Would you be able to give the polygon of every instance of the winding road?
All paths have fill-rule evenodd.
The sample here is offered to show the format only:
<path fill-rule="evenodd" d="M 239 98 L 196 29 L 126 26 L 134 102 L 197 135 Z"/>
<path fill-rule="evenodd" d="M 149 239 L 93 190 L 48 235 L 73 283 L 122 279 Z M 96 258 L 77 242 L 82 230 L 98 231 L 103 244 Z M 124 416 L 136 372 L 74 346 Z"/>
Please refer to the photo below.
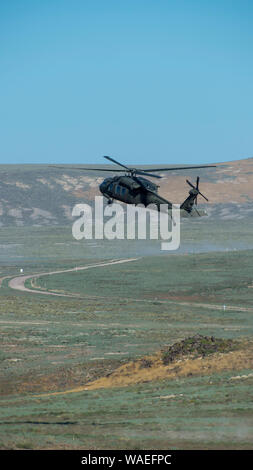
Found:
<path fill-rule="evenodd" d="M 45 291 L 37 289 L 32 289 L 25 287 L 26 280 L 31 279 L 35 279 L 42 276 L 58 274 L 70 272 L 74 272 L 96 268 L 112 265 L 120 264 L 135 261 L 141 258 L 126 258 L 128 259 L 113 260 L 106 262 L 90 265 L 72 268 L 71 269 L 61 270 L 49 272 L 40 273 L 25 275 L 18 276 L 11 279 L 8 284 L 10 288 L 21 291 L 36 294 L 40 294 L 69 297 L 76 297 L 75 295 Z"/>
<path fill-rule="evenodd" d="M 106 262 L 72 268 L 63 270 L 25 275 L 20 275 L 11 279 L 8 283 L 9 287 L 15 290 L 36 294 L 53 295 L 53 296 L 77 298 L 85 298 L 77 294 L 71 294 L 56 292 L 51 292 L 40 289 L 32 289 L 25 286 L 26 279 L 35 279 L 44 276 L 85 270 L 107 266 L 131 262 L 141 259 L 140 257 L 136 258 L 117 259 Z M 187 301 L 172 299 L 141 299 L 128 297 L 126 300 L 137 302 L 153 303 L 155 301 L 161 304 L 174 304 L 198 308 L 205 308 L 217 310 L 224 310 L 224 306 L 220 304 L 204 303 Z M 253 308 L 233 305 L 226 305 L 225 309 L 231 311 L 235 311 L 253 312 Z M 8 276 L 2 278 L 2 280 L 11 276 Z"/>

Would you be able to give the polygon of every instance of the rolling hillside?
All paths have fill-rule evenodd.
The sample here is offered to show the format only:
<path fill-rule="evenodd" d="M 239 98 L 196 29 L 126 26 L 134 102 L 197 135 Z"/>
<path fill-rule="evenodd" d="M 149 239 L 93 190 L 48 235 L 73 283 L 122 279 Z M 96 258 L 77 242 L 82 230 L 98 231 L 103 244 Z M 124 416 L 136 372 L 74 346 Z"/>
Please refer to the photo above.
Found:
<path fill-rule="evenodd" d="M 96 172 L 96 164 L 93 171 L 81 171 L 70 169 L 71 165 L 66 165 L 62 168 L 52 168 L 46 165 L 0 165 L 0 226 L 47 225 L 62 225 L 71 224 L 73 220 L 71 213 L 75 204 L 88 202 L 92 203 L 95 195 L 100 195 L 98 187 L 104 177 L 108 177 L 108 173 Z M 200 175 L 200 189 L 209 199 L 208 203 L 203 204 L 204 200 L 200 196 L 199 204 L 207 209 L 210 218 L 240 218 L 253 217 L 253 158 L 220 164 L 215 168 L 211 169 L 193 170 L 162 173 L 163 178 L 160 183 L 160 194 L 174 203 L 182 202 L 188 193 L 189 188 L 185 181 L 187 177 L 194 183 L 197 175 Z M 111 167 L 105 164 L 105 168 Z"/>

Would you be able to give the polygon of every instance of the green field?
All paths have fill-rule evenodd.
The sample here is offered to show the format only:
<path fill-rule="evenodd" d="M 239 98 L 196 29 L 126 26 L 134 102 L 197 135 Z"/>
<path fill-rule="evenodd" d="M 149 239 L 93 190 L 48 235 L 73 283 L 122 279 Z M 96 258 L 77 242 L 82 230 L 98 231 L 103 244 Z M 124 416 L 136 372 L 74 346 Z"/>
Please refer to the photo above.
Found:
<path fill-rule="evenodd" d="M 68 227 L 20 227 L 14 230 L 5 228 L 1 231 L 0 278 L 18 276 L 21 266 L 27 274 L 71 268 L 117 258 L 138 257 L 139 259 L 130 263 L 40 277 L 33 282 L 27 279 L 26 286 L 76 294 L 76 298 L 60 297 L 15 291 L 8 286 L 9 279 L 3 279 L 0 291 L 0 313 L 1 343 L 0 348 L 1 402 L 0 445 L 2 449 L 72 448 L 91 449 L 105 449 L 232 448 L 239 449 L 252 447 L 253 428 L 252 395 L 252 369 L 234 370 L 138 384 L 120 388 L 92 390 L 64 395 L 46 396 L 48 392 L 68 390 L 103 376 L 130 360 L 154 353 L 166 345 L 196 334 L 250 341 L 253 335 L 253 249 L 251 225 L 240 227 L 232 221 L 225 221 L 223 227 L 214 227 L 208 221 L 201 226 L 199 222 L 184 225 L 182 245 L 179 253 L 160 252 L 160 242 L 99 242 L 98 247 L 75 241 Z M 237 380 L 233 376 L 245 376 Z"/>
<path fill-rule="evenodd" d="M 35 286 L 45 289 L 55 291 L 59 289 L 69 293 L 74 293 L 87 296 L 114 298 L 116 303 L 122 299 L 128 302 L 133 299 L 145 301 L 164 300 L 183 299 L 199 302 L 204 299 L 205 302 L 216 303 L 223 307 L 224 304 L 253 307 L 252 293 L 249 287 L 253 282 L 253 251 L 247 250 L 236 252 L 213 252 L 198 254 L 175 255 L 164 253 L 163 257 L 146 257 L 138 259 L 132 263 L 107 266 L 101 269 L 64 273 L 40 277 Z"/>

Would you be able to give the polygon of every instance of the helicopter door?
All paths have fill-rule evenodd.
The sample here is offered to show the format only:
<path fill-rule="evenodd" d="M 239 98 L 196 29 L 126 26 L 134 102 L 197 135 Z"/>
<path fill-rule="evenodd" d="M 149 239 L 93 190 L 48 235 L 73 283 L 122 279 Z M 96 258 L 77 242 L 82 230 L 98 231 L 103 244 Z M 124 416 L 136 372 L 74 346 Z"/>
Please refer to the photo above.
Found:
<path fill-rule="evenodd" d="M 127 188 L 123 187 L 121 187 L 121 195 L 122 197 L 126 196 L 128 191 L 127 192 Z"/>
<path fill-rule="evenodd" d="M 127 188 L 124 188 L 126 187 L 120 185 L 116 185 L 115 190 L 115 194 L 118 199 L 123 200 L 124 200 L 125 197 L 128 191 L 127 192 Z"/>
<path fill-rule="evenodd" d="M 120 185 L 116 185 L 115 190 L 115 192 L 116 196 L 120 196 L 121 192 L 121 188 Z"/>

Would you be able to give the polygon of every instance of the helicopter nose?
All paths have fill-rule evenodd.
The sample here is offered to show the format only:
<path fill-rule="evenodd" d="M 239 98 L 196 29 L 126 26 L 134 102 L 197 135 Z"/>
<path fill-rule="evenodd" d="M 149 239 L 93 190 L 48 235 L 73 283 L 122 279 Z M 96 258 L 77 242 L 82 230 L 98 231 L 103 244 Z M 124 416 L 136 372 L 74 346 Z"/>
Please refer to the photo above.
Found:
<path fill-rule="evenodd" d="M 107 183 L 103 182 L 99 185 L 99 189 L 102 194 L 105 192 L 106 184 Z"/>

